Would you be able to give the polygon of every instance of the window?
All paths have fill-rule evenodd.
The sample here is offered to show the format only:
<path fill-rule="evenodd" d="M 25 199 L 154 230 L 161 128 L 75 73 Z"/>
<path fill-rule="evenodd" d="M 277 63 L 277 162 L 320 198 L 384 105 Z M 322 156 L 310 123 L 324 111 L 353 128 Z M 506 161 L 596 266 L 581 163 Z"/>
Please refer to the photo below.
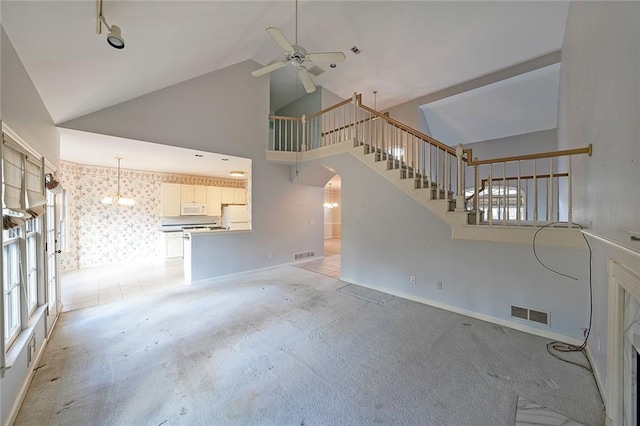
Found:
<path fill-rule="evenodd" d="M 493 220 L 517 220 L 519 216 L 521 220 L 526 220 L 526 199 L 524 191 L 512 186 L 505 186 L 500 182 L 495 182 L 491 188 L 491 195 L 488 187 L 480 191 L 478 198 L 478 209 L 483 212 L 486 221 L 488 218 L 489 205 L 491 205 L 491 216 Z M 469 188 L 465 191 L 465 195 L 469 202 L 473 203 L 474 188 Z"/>
<path fill-rule="evenodd" d="M 27 221 L 26 228 L 27 231 L 26 236 L 26 294 L 27 308 L 30 316 L 38 305 L 38 279 L 39 273 L 38 262 L 39 264 L 38 254 L 39 218 L 34 218 Z"/>
<path fill-rule="evenodd" d="M 20 295 L 21 289 L 20 258 L 20 240 L 21 228 L 20 227 L 3 231 L 3 287 L 5 314 L 5 323 L 4 332 L 5 348 L 8 348 L 16 338 L 21 328 L 21 299 Z"/>
<path fill-rule="evenodd" d="M 42 162 L 37 156 L 25 153 L 20 145 L 3 133 L 2 158 L 2 198 L 3 228 L 2 235 L 3 257 L 3 296 L 4 318 L 3 340 L 5 352 L 9 350 L 22 331 L 29 328 L 31 319 L 40 304 L 45 302 L 42 268 L 44 264 L 42 233 L 43 220 L 41 216 L 46 210 L 46 200 L 43 189 Z"/>
<path fill-rule="evenodd" d="M 46 250 L 47 274 L 46 278 L 47 286 L 47 299 L 49 307 L 52 308 L 55 304 L 57 299 L 56 276 L 56 239 L 55 216 L 55 195 L 47 190 L 46 225 L 46 234 L 45 238 Z"/>

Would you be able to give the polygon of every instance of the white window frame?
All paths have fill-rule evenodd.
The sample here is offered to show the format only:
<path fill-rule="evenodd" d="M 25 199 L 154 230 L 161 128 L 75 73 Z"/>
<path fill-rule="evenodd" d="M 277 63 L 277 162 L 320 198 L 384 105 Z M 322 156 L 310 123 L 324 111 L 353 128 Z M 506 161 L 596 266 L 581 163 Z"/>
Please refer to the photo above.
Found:
<path fill-rule="evenodd" d="M 39 234 L 40 224 L 40 217 L 28 219 L 26 227 L 26 234 L 25 243 L 26 247 L 25 254 L 25 278 L 25 287 L 27 311 L 29 318 L 32 316 L 39 304 L 39 280 L 41 267 L 40 266 Z"/>
<path fill-rule="evenodd" d="M 4 320 L 4 327 L 3 331 L 5 350 L 8 350 L 17 338 L 22 328 L 22 279 L 21 268 L 22 264 L 21 257 L 21 226 L 10 230 L 3 230 L 3 292 Z"/>

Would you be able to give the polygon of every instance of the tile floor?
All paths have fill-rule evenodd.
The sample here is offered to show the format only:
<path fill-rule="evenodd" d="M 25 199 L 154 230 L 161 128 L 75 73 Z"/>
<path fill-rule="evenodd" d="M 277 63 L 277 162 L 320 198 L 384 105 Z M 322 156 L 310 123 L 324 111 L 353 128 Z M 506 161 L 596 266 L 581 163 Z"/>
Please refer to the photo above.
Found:
<path fill-rule="evenodd" d="M 340 263 L 341 257 L 340 253 L 341 245 L 341 240 L 338 238 L 324 239 L 324 251 L 325 257 L 323 258 L 311 260 L 294 265 L 300 268 L 332 277 L 333 278 L 340 279 Z"/>
<path fill-rule="evenodd" d="M 162 291 L 177 286 L 186 284 L 183 272 L 183 263 L 182 259 L 139 261 L 128 264 L 108 265 L 84 268 L 63 272 L 61 276 L 61 293 L 63 305 L 63 312 L 94 306 L 107 304 L 112 302 Z M 325 258 L 316 259 L 297 265 L 301 268 L 339 279 L 340 275 L 340 254 L 341 240 L 338 238 L 326 239 L 324 244 Z"/>
<path fill-rule="evenodd" d="M 63 272 L 61 276 L 61 296 L 63 304 L 63 312 L 99 305 L 107 304 L 112 302 L 159 292 L 178 286 L 186 284 L 183 272 L 183 259 L 140 261 L 128 264 L 98 266 Z"/>

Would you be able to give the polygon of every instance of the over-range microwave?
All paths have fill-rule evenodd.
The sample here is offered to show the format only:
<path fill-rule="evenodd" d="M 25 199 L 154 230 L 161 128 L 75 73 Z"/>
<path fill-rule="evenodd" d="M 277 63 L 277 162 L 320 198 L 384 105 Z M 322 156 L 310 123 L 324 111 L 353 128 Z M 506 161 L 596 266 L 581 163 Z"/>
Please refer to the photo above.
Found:
<path fill-rule="evenodd" d="M 190 215 L 206 215 L 206 204 L 202 203 L 181 203 L 181 215 L 185 216 Z"/>

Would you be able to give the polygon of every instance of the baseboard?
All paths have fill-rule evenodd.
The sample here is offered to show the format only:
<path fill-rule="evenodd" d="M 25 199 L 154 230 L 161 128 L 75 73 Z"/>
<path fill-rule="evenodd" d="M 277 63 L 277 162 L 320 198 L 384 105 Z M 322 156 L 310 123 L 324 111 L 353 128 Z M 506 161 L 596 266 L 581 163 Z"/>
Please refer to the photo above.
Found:
<path fill-rule="evenodd" d="M 550 331 L 543 330 L 491 316 L 472 311 L 466 309 L 436 301 L 399 292 L 363 283 L 357 282 L 341 276 L 340 280 L 357 285 L 405 299 L 424 304 L 484 321 L 542 337 L 578 346 L 582 344 L 582 340 L 574 338 Z"/>
<path fill-rule="evenodd" d="M 20 408 L 23 402 L 30 385 L 32 381 L 36 371 L 36 367 L 40 364 L 40 360 L 48 344 L 49 339 L 45 337 L 39 351 L 36 356 L 31 365 L 32 366 L 16 400 L 15 400 L 6 423 L 5 422 L 5 426 L 13 425 L 17 417 Z"/>
<path fill-rule="evenodd" d="M 606 413 L 606 394 L 603 380 L 602 380 L 594 366 L 594 364 L 588 344 L 585 348 L 585 353 L 588 358 L 590 363 L 593 370 L 593 375 L 595 379 L 596 383 L 598 389 L 605 408 Z"/>
<path fill-rule="evenodd" d="M 313 260 L 323 259 L 326 256 L 318 256 L 309 258 L 302 260 L 280 264 L 265 267 L 256 269 L 252 269 L 214 277 L 202 279 L 203 280 L 192 281 L 189 285 L 204 285 L 216 282 L 217 281 L 247 274 L 252 273 L 264 271 L 287 266 L 293 266 L 307 262 Z"/>

